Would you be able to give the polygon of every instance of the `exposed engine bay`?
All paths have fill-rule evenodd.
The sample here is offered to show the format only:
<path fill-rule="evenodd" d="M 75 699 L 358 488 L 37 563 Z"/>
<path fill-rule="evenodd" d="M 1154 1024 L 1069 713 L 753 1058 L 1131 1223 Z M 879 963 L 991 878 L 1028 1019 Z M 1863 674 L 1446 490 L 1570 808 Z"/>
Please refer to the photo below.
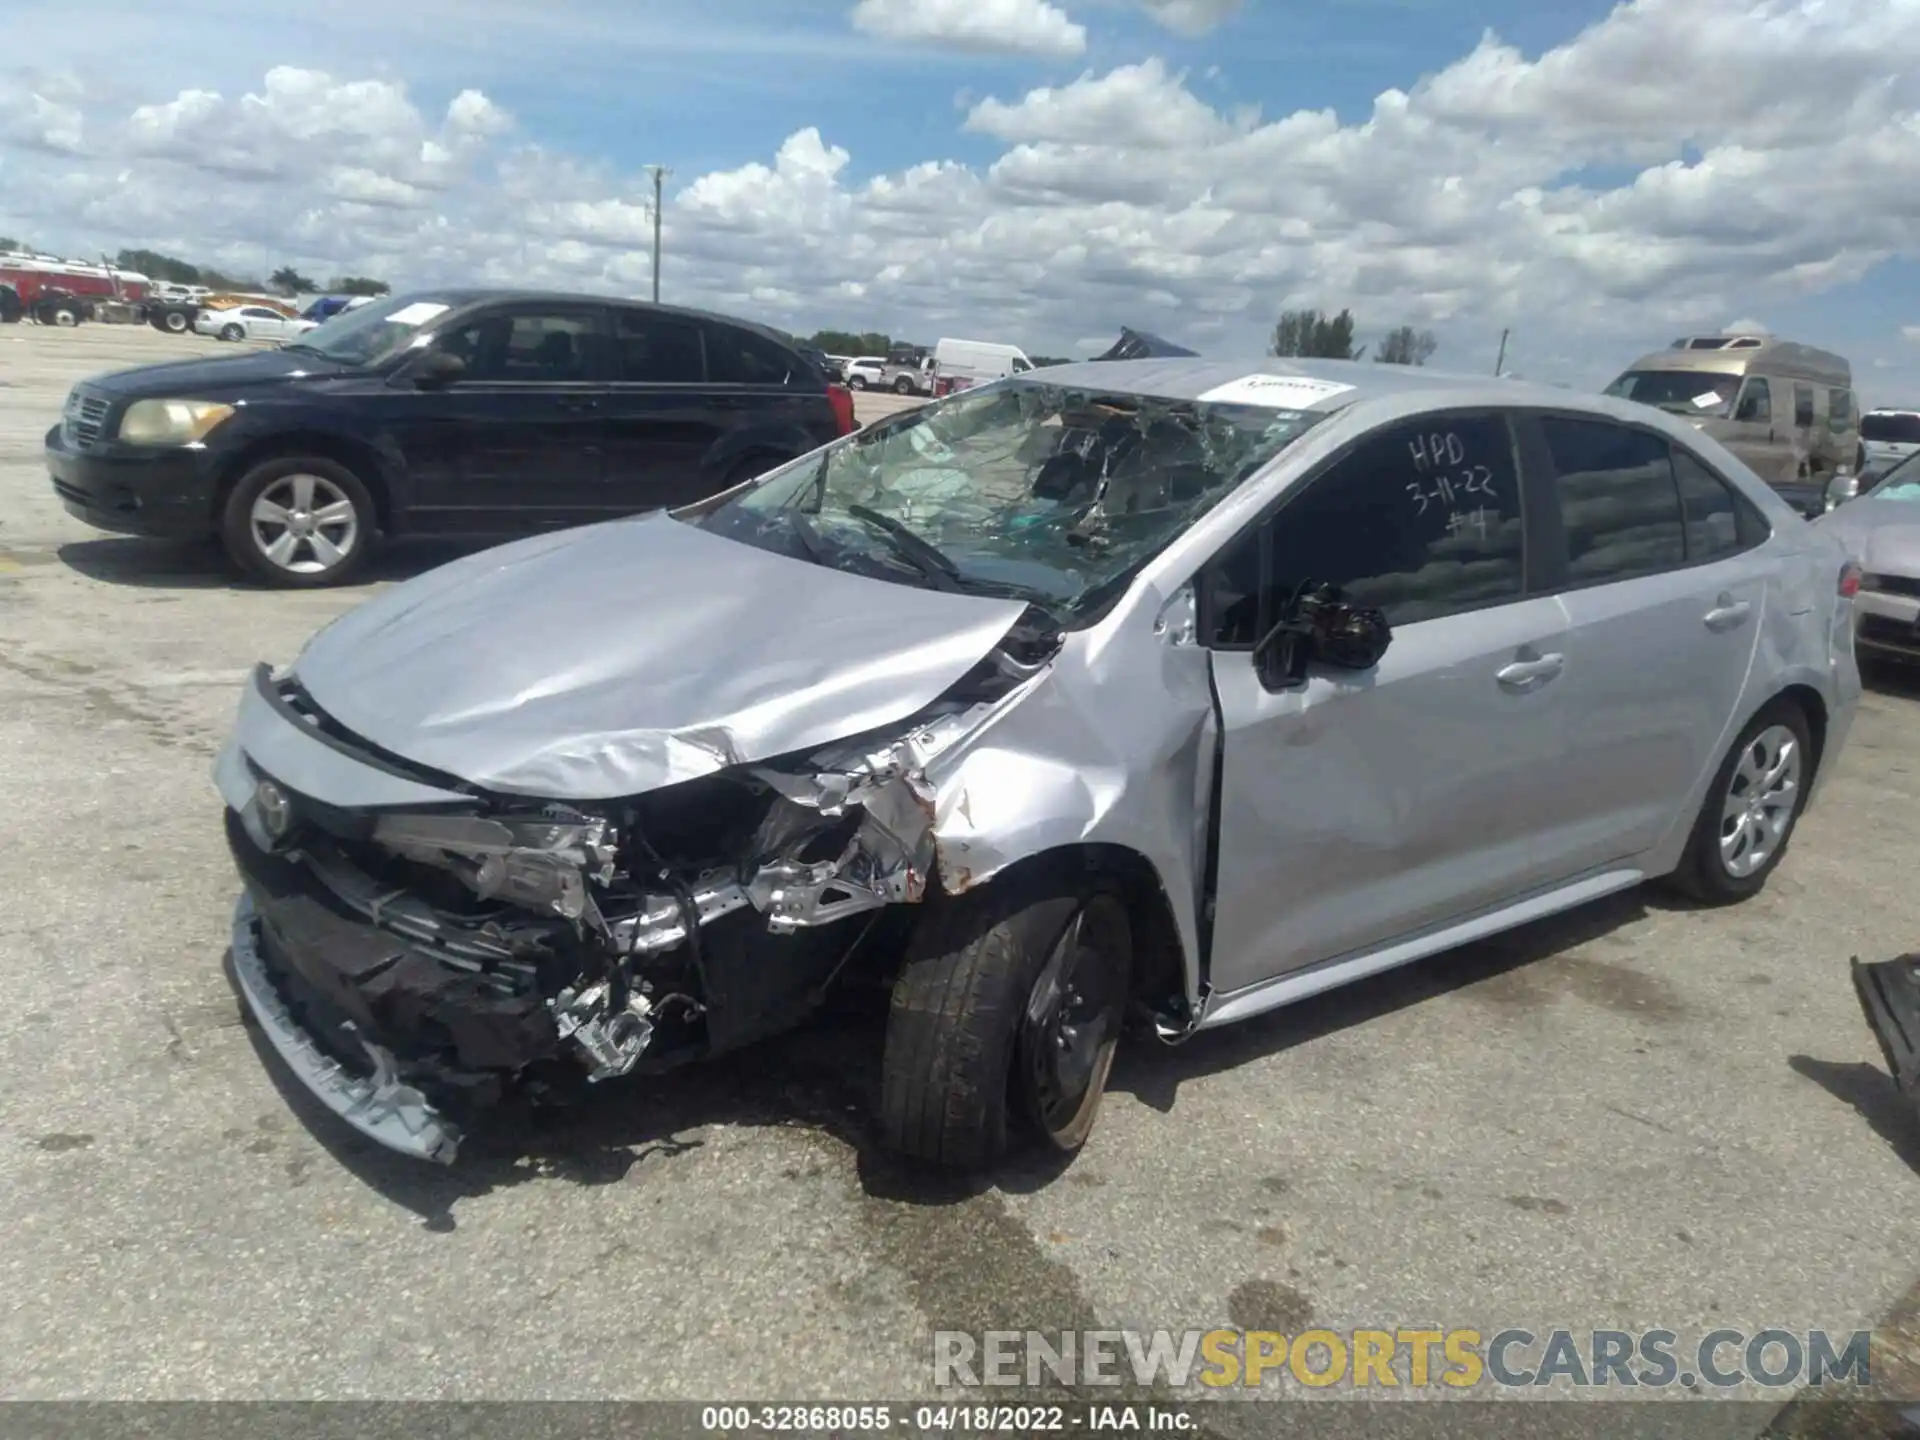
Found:
<path fill-rule="evenodd" d="M 255 1012 L 273 1031 L 278 1006 L 292 1035 L 274 1041 L 328 1102 L 369 1134 L 405 1118 L 403 1150 L 450 1162 L 465 1126 L 510 1095 L 560 1103 L 599 1081 L 711 1056 L 792 1027 L 816 1005 L 887 908 L 921 901 L 935 872 L 934 797 L 924 767 L 1040 672 L 1060 643 L 1060 632 L 1036 615 L 908 725 L 761 764 L 742 765 L 603 805 L 562 804 L 474 792 L 470 806 L 345 810 L 294 792 L 254 764 L 252 799 L 227 815 L 230 846 L 248 889 L 234 957 Z M 393 760 L 343 732 L 291 678 L 265 678 L 283 709 L 378 764 Z M 338 1103 L 310 1072 L 324 1067 Z M 309 1041 L 325 1058 L 289 1053 Z"/>

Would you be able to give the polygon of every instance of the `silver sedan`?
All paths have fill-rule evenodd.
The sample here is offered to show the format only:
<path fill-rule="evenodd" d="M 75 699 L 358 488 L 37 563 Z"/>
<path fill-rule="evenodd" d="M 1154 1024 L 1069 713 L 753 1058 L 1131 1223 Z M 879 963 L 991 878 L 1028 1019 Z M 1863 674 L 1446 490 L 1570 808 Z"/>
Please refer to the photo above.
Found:
<path fill-rule="evenodd" d="M 720 1053 L 798 1023 L 831 985 L 860 974 L 892 987 L 877 1125 L 895 1151 L 944 1165 L 984 1166 L 1020 1140 L 1072 1152 L 1088 1138 L 1126 1013 L 1169 1043 L 1649 880 L 1718 905 L 1753 896 L 1784 857 L 1797 818 L 1847 736 L 1860 690 L 1852 643 L 1859 571 L 1831 531 L 1808 524 L 1720 445 L 1648 406 L 1375 364 L 1163 359 L 1071 365 L 995 383 L 884 421 L 696 506 L 537 538 L 461 560 L 377 596 L 318 634 L 288 669 L 255 675 L 216 773 L 243 887 L 232 938 L 237 983 L 285 1063 L 344 1120 L 393 1149 L 441 1161 L 509 1094 L 563 1099 L 600 1080 Z"/>
<path fill-rule="evenodd" d="M 1837 537 L 1860 563 L 1864 572 L 1856 607 L 1858 613 L 1856 647 L 1865 655 L 1920 663 L 1920 455 L 1916 453 L 1883 474 L 1867 493 L 1825 516 L 1820 527 Z"/>

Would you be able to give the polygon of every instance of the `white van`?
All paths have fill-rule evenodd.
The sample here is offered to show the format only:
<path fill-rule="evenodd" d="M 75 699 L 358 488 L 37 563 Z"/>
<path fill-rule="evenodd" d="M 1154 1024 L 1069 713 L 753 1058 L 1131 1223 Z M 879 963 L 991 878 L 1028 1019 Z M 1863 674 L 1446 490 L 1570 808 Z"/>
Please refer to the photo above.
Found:
<path fill-rule="evenodd" d="M 936 379 L 956 382 L 950 387 L 956 389 L 989 382 L 1032 370 L 1033 364 L 1020 348 L 1012 345 L 944 338 L 938 341 L 934 353 Z"/>

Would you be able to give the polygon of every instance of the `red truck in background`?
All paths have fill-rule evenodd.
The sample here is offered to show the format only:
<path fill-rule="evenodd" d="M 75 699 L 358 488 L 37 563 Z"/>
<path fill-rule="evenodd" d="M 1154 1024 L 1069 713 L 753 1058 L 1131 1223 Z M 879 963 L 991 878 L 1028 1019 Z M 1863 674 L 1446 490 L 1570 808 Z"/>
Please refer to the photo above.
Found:
<path fill-rule="evenodd" d="M 29 316 L 47 325 L 70 326 L 95 317 L 102 305 L 142 306 L 150 297 L 152 283 L 146 275 L 109 266 L 67 261 L 57 257 L 17 252 L 0 253 L 0 319 L 15 320 Z M 3 291 L 12 291 L 13 303 L 8 302 Z"/>

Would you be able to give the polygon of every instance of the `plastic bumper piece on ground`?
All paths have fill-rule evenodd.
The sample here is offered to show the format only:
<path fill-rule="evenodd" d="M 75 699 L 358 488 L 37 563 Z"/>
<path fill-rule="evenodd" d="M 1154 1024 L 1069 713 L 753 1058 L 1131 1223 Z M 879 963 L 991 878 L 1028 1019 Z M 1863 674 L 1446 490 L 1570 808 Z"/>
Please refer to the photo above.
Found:
<path fill-rule="evenodd" d="M 254 903 L 244 892 L 235 909 L 232 937 L 233 968 L 243 999 L 282 1061 L 318 1101 L 360 1133 L 383 1147 L 411 1157 L 449 1165 L 455 1159 L 461 1132 L 435 1109 L 418 1090 L 397 1079 L 390 1059 L 375 1047 L 368 1047 L 374 1073 L 368 1077 L 353 1074 L 319 1048 L 295 1023 L 275 988 L 262 959 Z"/>

